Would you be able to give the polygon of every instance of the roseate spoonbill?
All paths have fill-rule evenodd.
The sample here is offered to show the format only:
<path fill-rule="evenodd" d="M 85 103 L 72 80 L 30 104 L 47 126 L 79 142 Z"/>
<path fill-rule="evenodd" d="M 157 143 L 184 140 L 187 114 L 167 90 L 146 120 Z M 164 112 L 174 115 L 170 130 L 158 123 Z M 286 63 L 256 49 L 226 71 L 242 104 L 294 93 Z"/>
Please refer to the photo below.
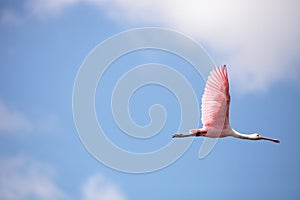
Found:
<path fill-rule="evenodd" d="M 202 119 L 203 128 L 199 129 L 192 129 L 189 134 L 177 134 L 173 135 L 173 138 L 179 138 L 193 136 L 201 136 L 213 138 L 220 138 L 228 136 L 231 136 L 236 138 L 252 140 L 267 140 L 275 142 L 280 144 L 280 140 L 264 137 L 257 133 L 251 134 L 243 134 L 238 132 L 232 128 L 229 123 L 229 112 L 230 98 L 228 78 L 227 70 L 226 65 L 217 67 L 211 71 L 206 84 L 204 93 L 202 97 Z"/>

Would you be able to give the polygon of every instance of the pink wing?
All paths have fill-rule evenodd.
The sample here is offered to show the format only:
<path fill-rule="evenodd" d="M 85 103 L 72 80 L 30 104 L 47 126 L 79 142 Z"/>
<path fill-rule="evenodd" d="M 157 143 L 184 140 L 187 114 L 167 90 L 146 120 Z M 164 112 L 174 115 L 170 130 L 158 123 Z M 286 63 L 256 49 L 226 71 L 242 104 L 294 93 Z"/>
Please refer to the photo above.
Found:
<path fill-rule="evenodd" d="M 210 127 L 216 127 L 225 128 L 229 123 L 229 110 L 230 98 L 229 89 L 228 76 L 227 72 L 226 65 L 220 66 L 211 71 L 207 81 L 204 93 L 202 97 L 202 119 L 203 129 L 207 129 Z"/>

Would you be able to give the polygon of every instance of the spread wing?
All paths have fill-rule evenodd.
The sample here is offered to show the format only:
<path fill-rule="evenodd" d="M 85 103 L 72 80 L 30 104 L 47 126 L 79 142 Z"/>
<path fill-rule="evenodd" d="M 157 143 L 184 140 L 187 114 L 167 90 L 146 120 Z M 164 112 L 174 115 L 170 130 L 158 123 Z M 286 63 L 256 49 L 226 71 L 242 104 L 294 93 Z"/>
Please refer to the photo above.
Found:
<path fill-rule="evenodd" d="M 206 84 L 204 93 L 202 97 L 202 119 L 203 129 L 207 129 L 212 126 L 214 127 L 227 126 L 229 123 L 229 110 L 230 98 L 229 89 L 228 76 L 227 72 L 226 65 L 220 66 L 211 71 Z"/>

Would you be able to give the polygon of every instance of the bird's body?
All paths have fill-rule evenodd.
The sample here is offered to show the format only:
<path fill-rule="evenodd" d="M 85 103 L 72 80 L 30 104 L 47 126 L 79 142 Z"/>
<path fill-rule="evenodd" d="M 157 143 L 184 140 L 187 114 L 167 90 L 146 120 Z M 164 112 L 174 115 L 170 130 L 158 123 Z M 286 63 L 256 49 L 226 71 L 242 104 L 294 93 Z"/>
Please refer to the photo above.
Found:
<path fill-rule="evenodd" d="M 253 134 L 243 134 L 236 131 L 230 126 L 229 119 L 229 114 L 230 98 L 228 78 L 227 70 L 225 64 L 224 66 L 220 66 L 212 70 L 207 80 L 204 93 L 202 97 L 202 119 L 203 128 L 199 129 L 192 129 L 189 134 L 177 134 L 173 135 L 173 138 L 182 137 L 197 136 L 201 136 L 213 138 L 220 138 L 230 136 L 237 138 L 243 139 L 256 140 L 267 140 L 279 143 L 280 141 L 276 139 L 267 138 L 255 133 Z"/>

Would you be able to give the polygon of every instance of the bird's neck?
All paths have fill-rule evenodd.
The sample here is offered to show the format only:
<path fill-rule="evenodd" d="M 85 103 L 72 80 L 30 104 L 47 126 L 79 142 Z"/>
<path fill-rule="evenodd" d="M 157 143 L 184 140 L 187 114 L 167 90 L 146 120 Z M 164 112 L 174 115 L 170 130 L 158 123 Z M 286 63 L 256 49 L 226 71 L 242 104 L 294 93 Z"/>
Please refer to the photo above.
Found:
<path fill-rule="evenodd" d="M 232 130 L 232 136 L 236 138 L 245 139 L 252 139 L 249 134 L 247 134 L 241 133 L 233 129 Z"/>

